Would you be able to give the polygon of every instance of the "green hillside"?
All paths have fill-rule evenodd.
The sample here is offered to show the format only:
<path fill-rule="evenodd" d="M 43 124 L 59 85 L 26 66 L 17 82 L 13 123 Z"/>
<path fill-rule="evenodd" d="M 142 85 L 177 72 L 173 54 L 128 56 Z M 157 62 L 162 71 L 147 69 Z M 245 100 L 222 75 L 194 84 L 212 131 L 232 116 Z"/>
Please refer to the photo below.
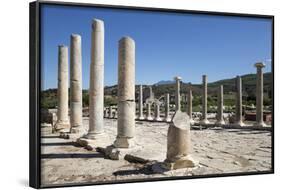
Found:
<path fill-rule="evenodd" d="M 216 82 L 208 83 L 208 105 L 215 105 L 216 103 L 217 89 L 219 85 L 224 85 L 224 97 L 226 105 L 234 105 L 235 99 L 234 95 L 235 89 L 235 78 L 226 79 L 217 81 Z M 255 104 L 256 82 L 256 74 L 248 74 L 242 76 L 243 98 L 244 104 Z M 43 108 L 54 108 L 57 104 L 57 89 L 49 89 L 41 92 L 41 104 Z M 160 97 L 167 93 L 169 93 L 171 97 L 171 103 L 173 103 L 173 98 L 175 90 L 175 85 L 170 83 L 166 84 L 159 84 L 151 85 L 156 98 Z M 272 73 L 264 73 L 264 105 L 271 105 L 271 97 Z M 117 85 L 112 86 L 105 86 L 105 105 L 117 104 Z M 201 102 L 201 92 L 202 84 L 192 84 L 193 95 L 194 97 L 193 103 L 196 108 Z M 88 106 L 88 91 L 83 89 L 83 106 Z M 181 94 L 187 94 L 189 83 L 182 83 L 181 88 Z M 147 85 L 143 85 L 143 93 L 144 101 L 149 95 L 149 90 Z M 136 85 L 136 100 L 139 92 L 139 85 Z"/>

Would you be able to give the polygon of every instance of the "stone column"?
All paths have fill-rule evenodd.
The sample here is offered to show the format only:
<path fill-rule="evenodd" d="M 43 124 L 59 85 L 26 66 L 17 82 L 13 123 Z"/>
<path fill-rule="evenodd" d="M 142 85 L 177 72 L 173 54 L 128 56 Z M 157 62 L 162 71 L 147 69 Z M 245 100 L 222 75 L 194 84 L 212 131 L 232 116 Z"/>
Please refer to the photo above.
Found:
<path fill-rule="evenodd" d="M 202 93 L 203 91 L 202 98 L 202 118 L 200 122 L 201 125 L 205 125 L 210 123 L 209 122 L 207 118 L 207 77 L 208 76 L 204 75 L 202 77 L 203 88 Z"/>
<path fill-rule="evenodd" d="M 133 139 L 135 135 L 135 44 L 134 40 L 129 37 L 123 37 L 119 42 L 118 65 L 118 113 L 117 126 L 118 130 L 117 133 L 117 137 L 113 145 L 117 148 L 129 148 L 135 145 Z"/>
<path fill-rule="evenodd" d="M 157 121 L 162 121 L 162 120 L 160 116 L 160 101 L 156 101 L 155 104 L 155 116 L 154 120 Z"/>
<path fill-rule="evenodd" d="M 191 144 L 190 125 L 190 121 L 188 116 L 185 112 L 177 111 L 176 112 L 173 117 L 168 130 L 167 139 L 167 154 L 166 159 L 164 162 L 164 167 L 167 169 L 172 170 L 176 169 L 185 168 L 195 167 L 199 163 L 193 159 L 191 155 L 191 148 L 192 150 Z"/>
<path fill-rule="evenodd" d="M 102 20 L 94 19 L 92 23 L 91 50 L 91 55 L 90 78 L 89 101 L 89 131 L 85 138 L 92 139 L 96 139 L 102 135 L 103 131 L 103 124 L 104 126 L 103 119 L 104 97 L 104 24 Z"/>
<path fill-rule="evenodd" d="M 113 109 L 111 105 L 109 108 L 109 118 L 113 118 Z"/>
<path fill-rule="evenodd" d="M 139 88 L 139 115 L 138 119 L 141 120 L 145 119 L 144 118 L 143 113 L 143 94 L 142 85 L 140 85 Z"/>
<path fill-rule="evenodd" d="M 223 85 L 220 85 L 218 89 L 218 107 L 217 120 L 216 124 L 219 125 L 224 125 L 225 123 L 223 116 L 223 105 L 224 107 L 223 98 Z"/>
<path fill-rule="evenodd" d="M 146 104 L 146 119 L 149 120 L 153 120 L 152 116 L 151 115 L 151 103 L 149 102 L 147 103 Z"/>
<path fill-rule="evenodd" d="M 193 102 L 192 89 L 191 85 L 190 83 L 188 90 L 188 94 L 187 99 L 188 97 L 187 102 L 187 113 L 190 119 L 190 123 L 193 124 L 194 124 L 194 121 L 192 117 L 192 100 Z"/>
<path fill-rule="evenodd" d="M 242 77 L 238 76 L 236 78 L 236 91 L 237 89 L 236 96 L 236 105 L 235 107 L 236 111 L 235 116 L 236 116 L 236 120 L 235 125 L 238 126 L 244 126 L 242 114 L 242 83 L 241 78 Z"/>
<path fill-rule="evenodd" d="M 165 97 L 165 102 L 166 100 L 165 107 L 165 119 L 163 119 L 167 122 L 170 122 L 171 121 L 170 114 L 170 102 L 169 93 L 167 93 Z"/>
<path fill-rule="evenodd" d="M 256 86 L 256 125 L 261 127 L 265 127 L 266 125 L 263 120 L 263 72 L 262 70 L 265 66 L 266 65 L 261 62 L 257 63 L 255 65 L 256 69 L 257 67 Z"/>
<path fill-rule="evenodd" d="M 81 43 L 81 36 L 76 34 L 72 34 L 71 36 L 71 40 L 70 61 L 70 115 L 71 133 L 79 133 L 83 134 L 86 133 L 85 129 L 83 128 L 82 109 L 82 64 Z"/>
<path fill-rule="evenodd" d="M 176 81 L 176 86 L 175 99 L 176 111 L 181 110 L 181 103 L 180 88 L 180 82 L 182 78 L 178 76 L 173 79 Z"/>
<path fill-rule="evenodd" d="M 70 125 L 68 115 L 68 49 L 66 46 L 60 45 L 58 48 L 58 87 L 57 91 L 58 101 L 58 109 L 57 114 L 58 118 L 56 123 L 55 128 L 58 131 L 65 132 L 69 132 L 70 128 Z"/>

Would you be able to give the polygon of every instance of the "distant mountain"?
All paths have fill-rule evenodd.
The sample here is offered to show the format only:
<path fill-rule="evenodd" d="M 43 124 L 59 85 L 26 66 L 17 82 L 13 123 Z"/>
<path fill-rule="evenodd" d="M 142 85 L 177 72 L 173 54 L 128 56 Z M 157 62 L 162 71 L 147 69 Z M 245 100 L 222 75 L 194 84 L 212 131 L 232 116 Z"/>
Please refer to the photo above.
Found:
<path fill-rule="evenodd" d="M 158 82 L 153 85 L 160 85 L 167 84 L 171 84 L 175 83 L 175 81 L 169 80 L 162 80 Z"/>

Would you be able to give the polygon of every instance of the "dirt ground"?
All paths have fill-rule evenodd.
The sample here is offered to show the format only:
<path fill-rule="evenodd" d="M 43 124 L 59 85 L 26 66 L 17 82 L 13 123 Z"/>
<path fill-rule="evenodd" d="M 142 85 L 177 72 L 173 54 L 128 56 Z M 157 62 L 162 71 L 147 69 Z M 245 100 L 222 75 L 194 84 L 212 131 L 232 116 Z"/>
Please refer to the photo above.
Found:
<path fill-rule="evenodd" d="M 45 131 L 42 136 L 41 145 L 41 179 L 43 185 L 78 183 L 100 182 L 109 181 L 152 178 L 179 176 L 189 176 L 211 174 L 221 174 L 241 172 L 267 171 L 271 170 L 271 132 L 259 130 L 231 129 L 212 128 L 201 130 L 191 130 L 193 149 L 192 156 L 200 162 L 199 166 L 193 169 L 181 169 L 177 171 L 167 172 L 158 172 L 154 169 L 157 168 L 157 164 L 165 159 L 166 151 L 166 146 L 168 124 L 161 122 L 142 122 L 138 121 L 136 124 L 136 145 L 140 148 L 131 154 L 143 155 L 155 161 L 144 164 L 136 163 L 132 163 L 125 160 L 113 160 L 105 159 L 103 154 L 95 151 L 90 151 L 80 146 L 72 140 L 59 138 L 58 134 L 51 134 Z M 117 129 L 117 123 L 115 119 L 105 119 L 105 132 L 108 136 L 109 141 L 108 146 L 115 140 Z M 88 127 L 88 118 L 84 118 L 84 126 Z"/>

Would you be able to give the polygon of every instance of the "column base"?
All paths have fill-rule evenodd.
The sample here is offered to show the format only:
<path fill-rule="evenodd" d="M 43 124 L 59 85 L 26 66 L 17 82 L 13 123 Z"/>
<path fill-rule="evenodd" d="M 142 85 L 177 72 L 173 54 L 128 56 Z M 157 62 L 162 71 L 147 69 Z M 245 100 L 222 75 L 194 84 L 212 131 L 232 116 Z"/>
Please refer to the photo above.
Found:
<path fill-rule="evenodd" d="M 199 162 L 193 159 L 191 155 L 190 155 L 183 157 L 174 161 L 170 161 L 166 159 L 163 164 L 163 167 L 168 170 L 174 170 L 184 168 L 191 168 L 195 167 L 199 165 Z"/>
<path fill-rule="evenodd" d="M 70 132 L 70 123 L 67 121 L 58 121 L 55 125 L 54 127 L 55 131 L 60 132 Z"/>
<path fill-rule="evenodd" d="M 143 120 L 146 119 L 142 116 L 139 116 L 138 119 L 139 120 Z"/>
<path fill-rule="evenodd" d="M 131 148 L 135 146 L 135 139 L 130 137 L 117 137 L 113 144 L 114 147 L 119 148 Z"/>
<path fill-rule="evenodd" d="M 211 123 L 206 119 L 203 120 L 202 120 L 198 123 L 202 125 L 207 125 Z"/>
<path fill-rule="evenodd" d="M 162 121 L 162 118 L 158 117 L 157 117 L 153 120 L 158 121 Z"/>
<path fill-rule="evenodd" d="M 255 126 L 260 127 L 266 127 L 267 125 L 263 122 L 257 122 L 253 125 Z"/>
<path fill-rule="evenodd" d="M 154 119 L 150 116 L 145 118 L 147 119 L 146 120 L 152 121 Z"/>
<path fill-rule="evenodd" d="M 238 127 L 242 127 L 246 125 L 242 122 L 244 121 L 240 121 L 238 122 L 237 122 L 231 125 Z"/>
<path fill-rule="evenodd" d="M 171 118 L 169 117 L 168 117 L 163 120 L 166 122 L 171 122 Z"/>
<path fill-rule="evenodd" d="M 107 146 L 112 143 L 109 138 L 108 136 L 103 133 L 96 134 L 90 133 L 89 135 L 89 133 L 77 139 L 76 142 L 80 145 L 85 147 L 90 150 L 91 150 L 99 146 L 103 147 Z"/>
<path fill-rule="evenodd" d="M 193 125 L 194 125 L 195 121 L 192 119 L 190 119 L 190 124 Z"/>
<path fill-rule="evenodd" d="M 225 125 L 225 121 L 224 120 L 220 120 L 216 122 L 215 125 L 222 126 L 220 125 Z"/>

